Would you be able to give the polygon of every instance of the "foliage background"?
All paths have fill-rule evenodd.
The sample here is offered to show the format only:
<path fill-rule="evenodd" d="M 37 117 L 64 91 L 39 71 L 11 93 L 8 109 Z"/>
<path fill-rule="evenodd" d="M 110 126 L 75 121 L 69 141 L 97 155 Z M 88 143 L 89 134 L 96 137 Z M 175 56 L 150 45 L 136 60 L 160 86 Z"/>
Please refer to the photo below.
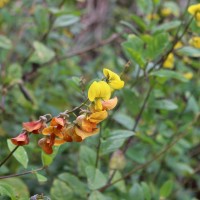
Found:
<path fill-rule="evenodd" d="M 48 168 L 39 172 L 16 178 L 0 180 L 0 197 L 10 199 L 27 199 L 36 194 L 43 194 L 53 200 L 70 199 L 88 199 L 92 200 L 127 199 L 143 200 L 158 199 L 172 199 L 188 200 L 200 198 L 199 158 L 199 130 L 198 117 L 200 104 L 199 99 L 199 63 L 200 51 L 190 45 L 189 41 L 192 36 L 199 36 L 200 30 L 193 19 L 187 31 L 183 32 L 190 17 L 184 10 L 189 5 L 200 1 L 188 1 L 140 0 L 134 1 L 114 0 L 110 1 L 102 0 L 81 1 L 69 0 L 56 1 L 45 0 L 23 1 L 18 0 L 7 3 L 0 11 L 0 46 L 1 88 L 0 143 L 1 147 L 0 156 L 1 160 L 9 154 L 7 139 L 16 136 L 21 130 L 21 122 L 33 120 L 46 113 L 50 113 L 54 116 L 63 111 L 80 105 L 87 97 L 87 89 L 92 80 L 102 77 L 101 71 L 105 67 L 121 74 L 125 66 L 129 66 L 123 75 L 126 85 L 124 89 L 116 94 L 119 98 L 119 106 L 112 112 L 110 117 L 101 126 L 101 137 L 97 135 L 89 138 L 81 143 L 69 143 L 60 147 L 55 158 Z M 18 153 L 21 164 L 13 157 L 4 165 L 0 169 L 1 176 L 36 169 L 42 167 L 41 150 L 37 145 L 37 140 L 41 136 L 31 137 L 32 142 Z M 175 53 L 174 69 L 161 68 L 169 49 Z M 99 191 L 106 183 L 115 168 L 114 181 L 128 174 L 121 181 L 105 189 Z M 177 43 L 177 29 L 179 35 L 185 33 L 181 40 L 183 46 L 177 50 L 173 50 L 170 45 Z M 51 157 L 43 155 L 43 164 L 51 161 Z M 189 80 L 182 75 L 189 72 L 194 76 Z M 121 151 L 116 151 L 120 148 L 128 148 L 125 154 Z M 171 11 L 167 14 L 164 12 L 166 8 Z M 124 142 L 131 137 L 131 142 Z M 156 157 L 160 152 L 162 156 Z"/>

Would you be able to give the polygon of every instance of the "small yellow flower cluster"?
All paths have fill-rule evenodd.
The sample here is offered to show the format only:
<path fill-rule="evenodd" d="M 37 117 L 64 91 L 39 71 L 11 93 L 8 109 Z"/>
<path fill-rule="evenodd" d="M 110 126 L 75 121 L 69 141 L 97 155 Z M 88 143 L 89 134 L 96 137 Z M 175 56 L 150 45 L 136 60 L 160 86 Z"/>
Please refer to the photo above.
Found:
<path fill-rule="evenodd" d="M 0 8 L 3 8 L 9 1 L 10 0 L 0 0 Z"/>
<path fill-rule="evenodd" d="M 198 26 L 200 26 L 200 3 L 198 4 L 197 4 L 189 6 L 188 11 L 193 17 L 194 15 L 194 17 L 196 21 Z"/>
<path fill-rule="evenodd" d="M 192 38 L 189 40 L 190 45 L 196 48 L 200 48 L 200 37 L 197 36 Z"/>
<path fill-rule="evenodd" d="M 167 57 L 163 64 L 164 69 L 165 68 L 172 69 L 174 68 L 174 54 L 172 53 L 170 53 Z"/>

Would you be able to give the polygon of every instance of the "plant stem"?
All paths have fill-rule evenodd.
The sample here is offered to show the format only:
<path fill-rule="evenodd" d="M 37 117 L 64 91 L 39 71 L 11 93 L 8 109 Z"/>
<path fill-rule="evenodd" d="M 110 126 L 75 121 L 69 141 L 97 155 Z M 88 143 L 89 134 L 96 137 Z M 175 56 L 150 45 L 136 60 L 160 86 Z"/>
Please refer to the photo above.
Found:
<path fill-rule="evenodd" d="M 102 128 L 100 123 L 100 131 L 98 140 L 97 151 L 96 157 L 95 168 L 99 167 L 98 166 L 99 158 L 100 154 L 101 140 Z"/>
<path fill-rule="evenodd" d="M 0 167 L 9 159 L 18 148 L 20 146 L 16 146 L 9 154 L 0 164 Z"/>
<path fill-rule="evenodd" d="M 187 134 L 187 132 L 183 132 L 185 133 L 179 135 L 175 140 L 168 145 L 161 151 L 157 154 L 151 159 L 145 163 L 137 166 L 137 167 L 133 169 L 126 174 L 122 177 L 116 180 L 111 183 L 112 182 L 107 183 L 106 185 L 101 188 L 99 188 L 99 191 L 102 192 L 106 190 L 108 188 L 114 184 L 115 184 L 120 181 L 124 180 L 124 179 L 129 177 L 130 176 L 134 173 L 147 167 L 155 161 L 157 160 L 168 151 L 182 138 Z"/>
<path fill-rule="evenodd" d="M 25 175 L 30 174 L 34 174 L 36 172 L 41 171 L 47 168 L 47 166 L 44 166 L 35 170 L 26 171 L 21 173 L 8 175 L 6 176 L 0 176 L 0 179 L 6 179 L 16 177 Z"/>

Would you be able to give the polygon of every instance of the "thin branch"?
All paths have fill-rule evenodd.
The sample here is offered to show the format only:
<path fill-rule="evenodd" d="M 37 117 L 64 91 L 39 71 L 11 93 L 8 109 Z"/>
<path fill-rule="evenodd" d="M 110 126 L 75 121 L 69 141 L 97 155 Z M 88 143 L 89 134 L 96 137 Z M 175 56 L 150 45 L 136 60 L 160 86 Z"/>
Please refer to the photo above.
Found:
<path fill-rule="evenodd" d="M 55 61 L 55 59 L 51 60 L 43 65 L 48 65 L 54 63 L 54 62 L 58 62 L 66 59 L 72 57 L 83 54 L 87 52 L 98 48 L 102 46 L 104 46 L 112 42 L 121 36 L 119 35 L 121 34 L 114 34 L 112 35 L 108 38 L 105 40 L 103 40 L 97 43 L 87 47 L 79 50 L 75 50 L 70 52 L 70 50 L 66 55 L 58 57 L 57 57 Z"/>
<path fill-rule="evenodd" d="M 98 140 L 97 151 L 96 157 L 95 168 L 99 167 L 98 166 L 98 165 L 100 154 L 101 140 L 102 128 L 100 123 L 100 131 Z"/>
<path fill-rule="evenodd" d="M 0 164 L 0 167 L 9 159 L 18 148 L 20 146 L 16 146 L 9 154 Z"/>
<path fill-rule="evenodd" d="M 0 179 L 6 179 L 15 177 L 22 176 L 29 174 L 33 174 L 39 171 L 41 171 L 47 168 L 47 166 L 44 166 L 35 170 L 26 171 L 21 173 L 13 174 L 5 176 L 0 176 Z"/>
<path fill-rule="evenodd" d="M 122 177 L 114 181 L 107 184 L 101 188 L 99 188 L 99 191 L 103 192 L 104 191 L 108 188 L 114 184 L 123 180 L 126 178 L 130 177 L 132 174 L 147 167 L 155 161 L 157 160 L 163 155 L 171 149 L 171 147 L 172 147 L 182 138 L 186 135 L 187 135 L 187 132 L 183 132 L 185 133 L 179 135 L 175 140 L 168 145 L 161 151 L 157 154 L 151 159 L 145 163 L 141 165 L 139 165 L 135 168 L 130 171 Z"/>

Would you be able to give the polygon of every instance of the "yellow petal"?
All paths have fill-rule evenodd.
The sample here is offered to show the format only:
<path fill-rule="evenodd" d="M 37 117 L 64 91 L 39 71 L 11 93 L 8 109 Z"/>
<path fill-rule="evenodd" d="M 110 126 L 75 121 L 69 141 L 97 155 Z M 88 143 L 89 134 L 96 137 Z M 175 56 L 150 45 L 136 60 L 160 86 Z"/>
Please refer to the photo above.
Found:
<path fill-rule="evenodd" d="M 94 101 L 97 96 L 99 96 L 100 92 L 99 84 L 95 81 L 94 81 L 89 88 L 88 93 L 88 97 L 90 101 Z"/>
<path fill-rule="evenodd" d="M 60 146 L 62 144 L 66 143 L 66 141 L 61 139 L 55 139 L 54 144 L 54 146 Z"/>
<path fill-rule="evenodd" d="M 124 81 L 118 80 L 113 80 L 112 82 L 111 80 L 109 84 L 111 88 L 116 89 L 120 89 L 124 87 Z"/>
<path fill-rule="evenodd" d="M 95 107 L 94 105 L 95 111 L 101 111 L 103 109 L 101 101 L 101 99 L 97 99 L 95 102 Z"/>
<path fill-rule="evenodd" d="M 121 80 L 119 76 L 120 75 L 118 75 L 110 70 L 105 68 L 104 67 L 103 72 L 104 74 L 110 87 L 113 89 L 122 89 L 120 88 L 124 87 L 124 81 Z"/>
<path fill-rule="evenodd" d="M 200 4 L 197 4 L 189 6 L 188 11 L 190 14 L 194 15 L 198 12 L 200 12 Z"/>
<path fill-rule="evenodd" d="M 110 98 L 111 94 L 110 88 L 108 84 L 104 81 L 100 81 L 98 82 L 94 81 L 91 85 L 88 91 L 88 97 L 90 101 L 94 101 L 95 99 L 100 98 L 106 100 L 108 100 Z"/>
<path fill-rule="evenodd" d="M 105 111 L 102 111 L 93 113 L 90 115 L 89 115 L 87 119 L 91 122 L 94 123 L 99 123 L 105 119 L 106 119 L 108 115 L 107 111 L 103 110 Z"/>
<path fill-rule="evenodd" d="M 192 46 L 196 48 L 200 48 L 200 37 L 193 37 L 189 42 Z"/>
<path fill-rule="evenodd" d="M 174 66 L 174 55 L 171 53 L 170 53 L 163 64 L 163 67 L 166 68 L 172 69 Z"/>
<path fill-rule="evenodd" d="M 106 100 L 110 99 L 111 93 L 111 91 L 109 85 L 104 81 L 100 81 L 98 82 L 100 90 L 100 95 L 96 98 L 102 98 L 100 99 Z"/>
<path fill-rule="evenodd" d="M 99 132 L 99 128 L 95 129 L 93 132 L 88 133 L 88 132 L 82 130 L 76 126 L 75 127 L 75 133 L 83 139 L 81 140 L 83 140 L 88 137 L 91 136 L 92 136 L 98 133 Z"/>
<path fill-rule="evenodd" d="M 48 135 L 53 133 L 54 131 L 54 127 L 53 126 L 49 126 L 49 127 L 43 129 L 42 134 L 44 135 Z"/>
<path fill-rule="evenodd" d="M 189 72 L 184 73 L 183 75 L 186 79 L 191 80 L 193 77 L 193 73 Z"/>

